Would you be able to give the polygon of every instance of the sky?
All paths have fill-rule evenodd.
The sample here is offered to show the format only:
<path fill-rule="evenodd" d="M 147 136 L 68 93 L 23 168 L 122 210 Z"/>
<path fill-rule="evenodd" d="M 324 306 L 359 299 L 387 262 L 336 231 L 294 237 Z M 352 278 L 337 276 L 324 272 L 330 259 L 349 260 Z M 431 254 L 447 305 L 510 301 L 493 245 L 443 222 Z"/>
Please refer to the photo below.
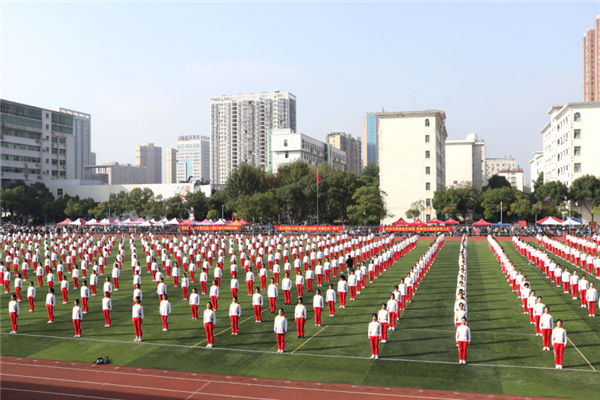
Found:
<path fill-rule="evenodd" d="M 485 2 L 441 3 L 256 3 L 56 2 L 1 2 L 1 98 L 41 107 L 63 107 L 92 114 L 92 151 L 97 152 L 97 162 L 134 163 L 136 145 L 151 142 L 163 147 L 163 164 L 168 146 L 173 148 L 179 135 L 209 135 L 209 97 L 231 94 L 288 91 L 297 96 L 297 131 L 324 140 L 327 133 L 344 131 L 362 137 L 364 115 L 369 111 L 445 110 L 448 139 L 463 139 L 471 132 L 485 139 L 487 157 L 514 156 L 528 176 L 531 153 L 542 148 L 541 128 L 550 120 L 547 112 L 552 105 L 581 101 L 583 95 L 582 36 L 600 13 L 600 1 L 573 3 L 489 3 Z"/>

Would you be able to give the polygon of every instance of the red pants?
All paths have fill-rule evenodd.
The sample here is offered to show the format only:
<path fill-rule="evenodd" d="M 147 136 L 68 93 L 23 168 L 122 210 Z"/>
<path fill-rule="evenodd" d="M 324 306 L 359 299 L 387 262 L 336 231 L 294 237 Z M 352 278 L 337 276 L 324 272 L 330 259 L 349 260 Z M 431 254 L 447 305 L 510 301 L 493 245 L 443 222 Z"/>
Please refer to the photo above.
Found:
<path fill-rule="evenodd" d="M 581 305 L 585 305 L 586 303 L 586 298 L 587 290 L 581 290 L 580 293 L 581 301 Z"/>
<path fill-rule="evenodd" d="M 210 296 L 211 301 L 213 309 L 216 311 L 218 306 L 218 300 L 217 296 Z"/>
<path fill-rule="evenodd" d="M 330 280 L 330 270 L 326 270 L 324 271 L 325 275 L 325 279 L 328 283 Z"/>
<path fill-rule="evenodd" d="M 38 280 L 38 286 L 43 286 L 43 283 L 42 276 L 37 276 Z"/>
<path fill-rule="evenodd" d="M 274 273 L 274 279 L 276 284 L 279 284 L 279 273 Z"/>
<path fill-rule="evenodd" d="M 262 309 L 262 306 L 260 305 L 254 305 L 253 307 L 255 316 L 255 320 L 258 321 L 262 321 L 261 313 Z"/>
<path fill-rule="evenodd" d="M 183 300 L 188 300 L 188 287 L 182 287 L 183 295 Z"/>
<path fill-rule="evenodd" d="M 202 281 L 200 282 L 201 284 L 201 294 L 206 294 L 206 281 Z"/>
<path fill-rule="evenodd" d="M 408 286 L 410 287 L 407 287 L 407 299 L 410 303 L 412 300 L 413 289 L 412 286 Z"/>
<path fill-rule="evenodd" d="M 73 277 L 74 287 L 76 290 L 78 287 L 78 279 L 77 277 Z"/>
<path fill-rule="evenodd" d="M 316 325 L 320 325 L 321 324 L 321 320 L 322 308 L 320 307 L 315 307 L 314 309 L 315 319 L 315 323 Z"/>
<path fill-rule="evenodd" d="M 305 325 L 306 319 L 304 318 L 296 318 L 295 321 L 296 321 L 297 331 L 297 335 L 302 338 L 304 337 L 305 333 Z"/>
<path fill-rule="evenodd" d="M 170 277 L 171 275 L 171 268 L 170 266 L 166 266 L 165 269 L 166 269 L 166 273 L 167 277 Z"/>
<path fill-rule="evenodd" d="M 17 297 L 17 300 L 20 301 L 22 300 L 21 292 L 21 288 L 20 287 L 16 287 L 15 289 Z"/>
<path fill-rule="evenodd" d="M 195 277 L 194 275 L 195 271 L 189 271 L 190 275 L 191 282 L 195 282 Z"/>
<path fill-rule="evenodd" d="M 285 350 L 285 334 L 281 334 L 277 333 L 276 335 L 277 339 L 277 346 L 278 350 Z"/>
<path fill-rule="evenodd" d="M 81 311 L 85 312 L 88 312 L 88 298 L 86 297 L 82 297 L 82 302 L 83 310 Z"/>
<path fill-rule="evenodd" d="M 340 305 L 345 307 L 346 305 L 346 292 L 338 292 L 340 300 Z"/>
<path fill-rule="evenodd" d="M 53 321 L 54 319 L 54 315 L 53 311 L 54 307 L 51 305 L 48 304 L 46 305 L 49 319 L 49 321 Z"/>
<path fill-rule="evenodd" d="M 234 315 L 230 316 L 230 317 L 232 328 L 232 333 L 239 333 L 239 316 Z"/>
<path fill-rule="evenodd" d="M 459 360 L 466 361 L 467 355 L 467 348 L 469 343 L 465 341 L 458 341 L 459 356 Z"/>
<path fill-rule="evenodd" d="M 191 305 L 192 316 L 194 319 L 198 319 L 198 305 Z"/>
<path fill-rule="evenodd" d="M 63 302 L 68 302 L 68 296 L 67 289 L 65 288 L 63 288 L 62 291 Z"/>
<path fill-rule="evenodd" d="M 331 315 L 335 315 L 335 302 L 333 301 L 328 301 L 329 313 Z"/>
<path fill-rule="evenodd" d="M 262 290 L 265 290 L 266 288 L 266 276 L 261 276 L 260 278 L 261 282 L 261 286 Z"/>
<path fill-rule="evenodd" d="M 12 325 L 12 331 L 14 331 L 16 332 L 18 327 L 17 322 L 17 315 L 18 314 L 10 312 L 10 317 Z"/>
<path fill-rule="evenodd" d="M 536 330 L 536 334 L 541 334 L 540 321 L 540 315 L 534 315 L 534 318 Z"/>
<path fill-rule="evenodd" d="M 309 292 L 313 291 L 312 290 L 312 287 L 313 279 L 307 279 L 307 287 Z"/>
<path fill-rule="evenodd" d="M 318 286 L 322 286 L 323 278 L 323 274 L 318 274 L 316 275 L 317 279 L 317 282 Z"/>
<path fill-rule="evenodd" d="M 168 316 L 164 315 L 160 316 L 162 317 L 163 328 L 166 329 L 168 329 Z"/>
<path fill-rule="evenodd" d="M 298 297 L 303 297 L 303 285 L 299 284 L 296 285 L 297 289 L 297 293 Z"/>
<path fill-rule="evenodd" d="M 552 329 L 541 329 L 543 340 L 543 347 L 550 347 L 550 341 L 551 337 Z"/>
<path fill-rule="evenodd" d="M 284 290 L 284 302 L 286 305 L 291 304 L 291 299 L 290 290 Z"/>
<path fill-rule="evenodd" d="M 566 345 L 562 344 L 556 343 L 553 345 L 554 349 L 555 361 L 555 365 L 559 365 L 562 366 L 563 360 L 564 346 Z"/>
<path fill-rule="evenodd" d="M 530 322 L 535 323 L 535 319 L 533 313 L 533 308 L 528 308 L 528 309 L 529 314 Z"/>
<path fill-rule="evenodd" d="M 356 297 L 356 286 L 349 286 L 350 293 L 350 297 L 351 299 L 355 299 Z"/>
<path fill-rule="evenodd" d="M 406 295 L 401 295 L 400 310 L 405 310 L 406 300 Z"/>
<path fill-rule="evenodd" d="M 34 310 L 34 297 L 28 297 L 28 299 L 31 312 L 32 311 Z"/>
<path fill-rule="evenodd" d="M 571 285 L 571 290 L 573 298 L 577 298 L 578 296 L 578 285 Z"/>
<path fill-rule="evenodd" d="M 135 336 L 141 338 L 142 336 L 142 319 L 140 318 L 132 318 L 135 331 Z"/>
<path fill-rule="evenodd" d="M 388 323 L 380 322 L 382 335 L 382 340 L 386 340 L 387 342 L 387 335 L 388 327 Z"/>
<path fill-rule="evenodd" d="M 569 282 L 565 282 L 563 283 L 564 285 L 564 293 L 568 293 L 569 289 Z"/>
<path fill-rule="evenodd" d="M 378 355 L 379 353 L 379 343 L 380 337 L 378 336 L 370 336 L 369 339 L 370 339 L 372 355 Z"/>
<path fill-rule="evenodd" d="M 105 324 L 107 325 L 111 325 L 111 310 L 103 310 L 105 320 Z M 135 321 L 134 324 L 135 326 Z"/>
<path fill-rule="evenodd" d="M 590 316 L 595 315 L 596 301 L 589 301 L 588 304 L 588 313 Z"/>
<path fill-rule="evenodd" d="M 251 295 L 252 295 L 253 290 L 252 289 L 253 285 L 253 281 L 247 281 L 246 284 L 247 282 L 248 294 Z"/>
<path fill-rule="evenodd" d="M 74 319 L 73 321 L 74 325 L 75 335 L 81 335 L 81 320 L 79 319 Z"/>
<path fill-rule="evenodd" d="M 113 278 L 114 283 L 114 287 L 115 289 L 119 289 L 119 278 Z"/>
<path fill-rule="evenodd" d="M 275 312 L 276 310 L 276 298 L 274 297 L 269 297 L 270 309 L 271 312 Z"/>
<path fill-rule="evenodd" d="M 212 323 L 205 323 L 204 326 L 206 331 L 207 339 L 208 344 L 213 344 L 214 338 L 214 324 Z"/>
<path fill-rule="evenodd" d="M 389 312 L 389 326 L 393 328 L 396 326 L 396 321 L 397 313 L 395 312 Z"/>
<path fill-rule="evenodd" d="M 27 271 L 26 269 L 22 269 L 23 280 L 24 278 L 25 282 L 28 278 L 27 277 Z"/>
<path fill-rule="evenodd" d="M 174 286 L 177 287 L 178 287 L 178 278 L 177 276 L 173 276 Z M 217 280 L 217 284 L 219 287 L 220 280 Z"/>

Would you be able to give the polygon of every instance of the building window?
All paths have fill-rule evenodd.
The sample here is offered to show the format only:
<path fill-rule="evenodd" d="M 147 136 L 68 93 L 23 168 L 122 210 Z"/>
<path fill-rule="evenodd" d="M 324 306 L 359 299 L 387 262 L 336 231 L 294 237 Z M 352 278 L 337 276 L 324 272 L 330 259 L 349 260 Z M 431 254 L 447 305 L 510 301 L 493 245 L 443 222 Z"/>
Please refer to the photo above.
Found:
<path fill-rule="evenodd" d="M 426 119 L 425 122 L 425 126 L 427 127 L 431 126 L 430 125 L 429 119 Z"/>
<path fill-rule="evenodd" d="M 288 140 L 284 140 L 284 147 L 287 147 L 288 145 Z"/>
<path fill-rule="evenodd" d="M 431 219 L 431 215 L 430 214 L 426 214 L 426 221 L 432 220 Z"/>
<path fill-rule="evenodd" d="M 574 149 L 574 156 L 577 156 L 581 155 L 581 147 L 579 146 L 575 146 Z"/>
<path fill-rule="evenodd" d="M 580 121 L 581 121 L 581 118 L 580 113 L 575 113 L 574 116 L 574 120 L 575 122 Z"/>
<path fill-rule="evenodd" d="M 289 152 L 286 151 L 284 154 L 286 159 L 290 158 L 289 157 Z"/>
<path fill-rule="evenodd" d="M 431 190 L 431 185 L 428 181 L 426 184 L 426 189 L 427 191 Z"/>
<path fill-rule="evenodd" d="M 574 139 L 580 139 L 581 137 L 581 131 L 580 129 L 576 129 L 575 131 L 574 129 Z"/>
<path fill-rule="evenodd" d="M 63 194 L 63 190 L 64 189 L 61 188 L 57 189 L 57 194 L 58 196 L 62 196 Z"/>
<path fill-rule="evenodd" d="M 427 207 L 431 206 L 431 199 L 427 198 L 426 201 L 426 205 Z"/>
<path fill-rule="evenodd" d="M 425 158 L 429 159 L 430 157 L 430 151 L 425 151 Z"/>
<path fill-rule="evenodd" d="M 430 168 L 428 165 L 425 169 L 425 174 L 428 174 L 429 176 L 430 172 Z"/>
<path fill-rule="evenodd" d="M 430 142 L 430 135 L 425 135 L 425 142 L 428 143 Z"/>
<path fill-rule="evenodd" d="M 575 163 L 574 166 L 574 172 L 577 173 L 581 172 L 581 163 Z"/>

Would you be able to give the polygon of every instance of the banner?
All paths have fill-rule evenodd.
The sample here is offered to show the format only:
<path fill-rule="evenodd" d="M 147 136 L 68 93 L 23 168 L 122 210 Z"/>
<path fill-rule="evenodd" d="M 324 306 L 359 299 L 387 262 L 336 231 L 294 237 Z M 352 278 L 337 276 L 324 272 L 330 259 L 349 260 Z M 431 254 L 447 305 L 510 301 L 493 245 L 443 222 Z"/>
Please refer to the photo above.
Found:
<path fill-rule="evenodd" d="M 343 226 L 285 226 L 275 225 L 275 231 L 309 231 L 307 232 L 314 231 L 324 231 L 328 232 L 333 231 L 343 231 Z"/>
<path fill-rule="evenodd" d="M 391 232 L 451 232 L 454 228 L 450 226 L 389 226 L 387 227 L 380 227 L 380 231 Z"/>
<path fill-rule="evenodd" d="M 181 226 L 178 228 L 182 231 L 192 231 L 190 230 L 197 231 L 240 231 L 241 227 L 239 225 L 237 226 L 229 226 L 225 225 L 219 226 L 213 226 L 207 225 L 205 226 Z"/>

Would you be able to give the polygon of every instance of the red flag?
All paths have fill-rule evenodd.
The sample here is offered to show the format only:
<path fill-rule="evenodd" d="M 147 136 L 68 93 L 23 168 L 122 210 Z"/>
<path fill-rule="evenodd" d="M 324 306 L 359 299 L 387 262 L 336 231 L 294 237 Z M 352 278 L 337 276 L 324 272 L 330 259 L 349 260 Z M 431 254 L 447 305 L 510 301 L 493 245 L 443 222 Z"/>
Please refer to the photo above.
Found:
<path fill-rule="evenodd" d="M 319 183 L 320 185 L 321 181 L 320 175 L 318 169 L 317 171 L 317 175 L 316 177 L 318 185 Z"/>

